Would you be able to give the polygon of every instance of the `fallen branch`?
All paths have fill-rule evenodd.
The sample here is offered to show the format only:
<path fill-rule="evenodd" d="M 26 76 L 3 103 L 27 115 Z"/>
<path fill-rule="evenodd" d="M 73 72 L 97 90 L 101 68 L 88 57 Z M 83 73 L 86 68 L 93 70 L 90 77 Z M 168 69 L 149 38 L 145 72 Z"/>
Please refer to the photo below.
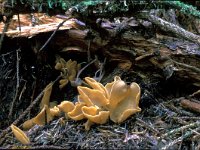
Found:
<path fill-rule="evenodd" d="M 195 102 L 193 102 L 189 100 L 183 99 L 185 100 L 181 100 L 180 105 L 184 108 L 188 109 L 192 111 L 200 113 L 200 104 Z"/>
<path fill-rule="evenodd" d="M 160 138 L 158 139 L 167 137 L 173 134 L 174 135 L 178 132 L 183 131 L 183 130 L 188 128 L 199 127 L 200 125 L 200 121 L 195 121 L 197 122 L 194 122 L 190 124 L 183 126 L 179 128 L 174 129 L 162 135 L 160 136 L 162 137 L 158 137 Z"/>
<path fill-rule="evenodd" d="M 148 17 L 149 21 L 150 21 L 155 24 L 157 25 L 163 30 L 167 32 L 169 32 L 169 31 L 176 34 L 176 35 L 188 40 L 196 43 L 200 45 L 200 36 L 197 35 L 185 30 L 185 29 L 182 28 L 176 25 L 166 21 L 154 15 L 149 15 Z"/>

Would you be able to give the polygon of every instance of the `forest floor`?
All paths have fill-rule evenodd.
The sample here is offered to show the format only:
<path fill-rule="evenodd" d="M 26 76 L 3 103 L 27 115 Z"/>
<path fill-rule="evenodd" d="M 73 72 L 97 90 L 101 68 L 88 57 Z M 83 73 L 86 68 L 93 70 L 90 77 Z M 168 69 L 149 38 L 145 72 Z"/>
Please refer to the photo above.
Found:
<path fill-rule="evenodd" d="M 45 34 L 43 30 L 33 38 L 17 37 L 5 37 L 3 51 L 0 57 L 0 103 L 1 107 L 0 116 L 0 149 L 22 148 L 43 149 L 69 149 L 73 148 L 78 149 L 161 149 L 185 149 L 200 150 L 200 119 L 199 114 L 200 96 L 199 87 L 187 80 L 180 79 L 175 74 L 167 76 L 170 78 L 159 77 L 160 71 L 154 68 L 157 76 L 147 69 L 143 70 L 134 64 L 126 69 L 116 65 L 117 60 L 111 61 L 107 60 L 104 65 L 104 69 L 105 73 L 101 81 L 104 85 L 113 80 L 114 76 L 119 75 L 128 85 L 132 82 L 139 83 L 141 90 L 141 97 L 139 105 L 142 110 L 130 117 L 121 124 L 117 124 L 110 121 L 102 125 L 94 124 L 88 132 L 84 127 L 85 120 L 81 121 L 75 121 L 68 119 L 63 116 L 57 117 L 49 123 L 43 126 L 36 125 L 29 130 L 25 132 L 32 142 L 28 145 L 24 145 L 19 142 L 12 133 L 9 127 L 13 122 L 21 129 L 22 123 L 36 115 L 39 111 L 39 102 L 43 96 L 39 95 L 50 82 L 55 80 L 61 73 L 54 69 L 56 55 L 62 56 L 66 61 L 70 59 L 75 60 L 83 67 L 88 60 L 88 55 L 87 51 L 73 50 L 63 52 L 54 49 L 57 47 L 54 44 L 57 38 L 63 34 L 59 31 L 57 37 L 53 39 L 48 49 L 41 53 L 34 52 L 36 48 L 41 47 L 40 43 L 48 38 L 53 33 L 47 30 Z M 53 86 L 50 102 L 54 101 L 58 104 L 64 100 L 76 101 L 78 94 L 77 88 L 69 84 L 61 90 L 57 80 Z M 93 77 L 98 68 L 93 64 L 84 70 L 80 77 L 82 79 L 88 76 Z M 104 54 L 92 52 L 91 57 L 93 60 L 96 54 L 100 62 L 104 61 Z M 195 54 L 199 61 L 200 54 Z"/>

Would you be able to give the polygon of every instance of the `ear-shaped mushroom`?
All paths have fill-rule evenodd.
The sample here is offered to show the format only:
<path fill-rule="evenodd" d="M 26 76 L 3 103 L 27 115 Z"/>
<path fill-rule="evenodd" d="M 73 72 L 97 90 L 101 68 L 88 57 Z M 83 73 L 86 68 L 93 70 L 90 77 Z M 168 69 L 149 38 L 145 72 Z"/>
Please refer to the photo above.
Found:
<path fill-rule="evenodd" d="M 65 112 L 66 116 L 66 118 L 70 118 L 74 120 L 77 120 L 88 119 L 86 123 L 85 124 L 85 130 L 89 130 L 91 125 L 95 123 L 100 124 L 104 124 L 108 120 L 109 116 L 111 120 L 117 123 L 121 123 L 131 115 L 137 112 L 141 111 L 141 110 L 138 105 L 139 104 L 140 94 L 140 88 L 138 84 L 133 82 L 129 87 L 124 81 L 123 82 L 119 76 L 116 76 L 113 82 L 109 83 L 107 83 L 105 87 L 100 83 L 99 83 L 93 79 L 88 77 L 85 78 L 87 83 L 93 88 L 91 89 L 87 87 L 79 86 L 77 88 L 79 93 L 78 98 L 78 102 L 75 103 L 75 106 L 72 102 L 66 101 L 62 102 L 58 107 L 61 111 Z"/>
<path fill-rule="evenodd" d="M 85 106 L 85 103 L 81 103 L 77 102 L 76 101 L 74 109 L 71 111 L 67 113 L 67 116 L 74 120 L 81 120 L 85 118 L 85 117 L 82 112 L 82 107 Z"/>
<path fill-rule="evenodd" d="M 72 61 L 69 65 L 65 66 L 69 69 L 68 70 L 69 77 L 68 77 L 70 81 L 74 80 L 77 72 L 77 62 L 76 61 Z"/>
<path fill-rule="evenodd" d="M 18 141 L 19 141 L 23 144 L 29 144 L 30 142 L 30 141 L 26 134 L 20 129 L 14 125 L 13 124 L 10 126 L 13 133 Z"/>
<path fill-rule="evenodd" d="M 23 130 L 26 130 L 24 131 L 28 130 L 34 126 L 35 124 L 33 121 L 33 117 L 32 119 L 25 121 L 22 126 Z"/>
<path fill-rule="evenodd" d="M 67 85 L 69 81 L 68 79 L 62 79 L 58 82 L 60 83 L 59 88 L 61 89 Z"/>
<path fill-rule="evenodd" d="M 61 70 L 62 66 L 63 65 L 59 62 L 57 62 L 54 68 L 57 70 Z"/>
<path fill-rule="evenodd" d="M 56 116 L 60 116 L 60 111 L 58 107 L 56 106 L 52 107 L 54 108 L 50 108 L 50 113 L 52 117 Z"/>
<path fill-rule="evenodd" d="M 73 103 L 69 101 L 62 101 L 57 107 L 63 112 L 67 113 L 72 111 L 74 108 L 75 107 Z"/>
<path fill-rule="evenodd" d="M 111 104 L 112 101 L 112 105 L 110 106 L 115 107 L 115 105 L 117 105 L 121 99 L 122 99 L 126 96 L 128 89 L 127 85 L 124 81 L 123 82 L 119 76 L 115 76 L 114 79 L 115 80 L 111 83 L 106 84 L 105 88 L 106 88 L 108 94 L 108 98 Z"/>
<path fill-rule="evenodd" d="M 109 111 L 101 111 L 97 106 L 93 106 L 87 107 L 88 106 L 84 106 L 82 107 L 82 111 L 84 115 L 84 116 L 92 122 L 99 124 L 103 124 L 106 123 L 107 119 L 108 121 L 109 115 Z"/>
<path fill-rule="evenodd" d="M 88 77 L 86 77 L 85 80 L 93 89 L 101 91 L 105 96 L 106 94 L 106 90 L 104 86 L 100 83 L 95 80 L 95 79 Z"/>
<path fill-rule="evenodd" d="M 64 66 L 65 68 L 66 61 L 58 55 L 56 55 L 56 62 L 55 60 L 56 64 L 55 69 L 57 70 L 61 70 Z"/>
<path fill-rule="evenodd" d="M 141 111 L 141 110 L 138 105 L 139 104 L 140 94 L 140 88 L 138 84 L 133 82 L 130 86 L 127 86 L 126 83 L 122 83 L 125 81 L 121 81 L 113 84 L 112 88 L 110 91 L 110 102 L 109 106 L 110 114 L 110 119 L 115 122 L 118 123 L 120 123 L 127 119 L 129 116 L 137 112 Z"/>
<path fill-rule="evenodd" d="M 36 124 L 41 125 L 45 125 L 45 123 L 49 123 L 52 119 L 53 121 L 53 116 L 51 115 L 50 110 L 46 104 L 43 109 L 41 111 L 37 116 L 33 118 L 33 122 Z"/>
<path fill-rule="evenodd" d="M 53 84 L 53 82 L 52 82 L 48 84 L 44 90 L 44 94 L 40 104 L 40 108 L 41 110 L 44 106 L 45 105 L 49 106 L 49 103 L 52 90 Z"/>
<path fill-rule="evenodd" d="M 59 56 L 56 56 L 56 62 L 55 69 L 61 71 L 61 74 L 63 79 L 62 79 L 58 82 L 60 82 L 59 88 L 61 89 L 68 84 L 69 80 L 70 82 L 73 81 L 74 81 L 77 73 L 80 68 L 80 64 L 76 64 L 78 63 L 76 61 L 72 61 L 71 59 L 66 62 L 64 59 Z"/>
<path fill-rule="evenodd" d="M 86 87 L 78 86 L 78 88 L 77 88 L 80 95 L 78 97 L 79 102 L 83 102 L 86 103 L 87 106 L 95 106 L 95 105 L 101 108 L 104 108 L 107 104 L 108 106 L 109 101 L 108 100 L 105 96 L 103 92 L 98 90 L 92 89 Z"/>
<path fill-rule="evenodd" d="M 49 123 L 52 119 L 53 121 L 53 117 L 55 116 L 59 116 L 60 115 L 60 111 L 58 107 L 54 106 L 53 108 L 48 108 L 48 107 L 46 104 L 39 114 L 35 117 L 29 120 L 28 120 L 23 123 L 23 128 L 24 130 L 28 130 L 34 126 L 36 124 L 41 125 L 45 125 L 45 122 Z"/>

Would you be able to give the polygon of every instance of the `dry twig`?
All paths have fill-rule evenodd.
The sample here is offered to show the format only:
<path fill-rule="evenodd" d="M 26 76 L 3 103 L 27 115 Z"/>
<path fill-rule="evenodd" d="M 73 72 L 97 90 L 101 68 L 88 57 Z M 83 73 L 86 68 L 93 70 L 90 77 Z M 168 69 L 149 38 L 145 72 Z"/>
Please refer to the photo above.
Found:
<path fill-rule="evenodd" d="M 162 137 L 158 137 L 160 138 L 158 139 L 167 137 L 173 134 L 174 136 L 175 134 L 176 133 L 188 128 L 199 127 L 200 125 L 200 121 L 196 121 L 196 122 L 183 126 L 172 130 L 162 135 L 160 136 Z"/>
<path fill-rule="evenodd" d="M 47 45 L 54 36 L 55 34 L 64 23 L 68 20 L 72 18 L 73 17 L 68 17 L 68 18 L 64 20 L 58 25 L 56 29 L 45 43 L 39 50 L 40 53 Z"/>
<path fill-rule="evenodd" d="M 151 126 L 142 120 L 138 118 L 136 118 L 137 121 L 148 129 L 157 134 L 159 133 L 159 131 L 155 129 Z"/>
<path fill-rule="evenodd" d="M 11 119 L 13 111 L 13 108 L 16 100 L 19 92 L 19 87 L 20 81 L 19 77 L 20 79 L 19 74 L 19 61 L 20 61 L 19 57 L 19 53 L 20 49 L 19 49 L 17 50 L 16 51 L 16 58 L 17 56 L 16 61 L 16 77 L 17 79 L 16 84 L 16 88 L 15 95 L 11 104 L 11 105 L 8 117 L 9 118 Z"/>

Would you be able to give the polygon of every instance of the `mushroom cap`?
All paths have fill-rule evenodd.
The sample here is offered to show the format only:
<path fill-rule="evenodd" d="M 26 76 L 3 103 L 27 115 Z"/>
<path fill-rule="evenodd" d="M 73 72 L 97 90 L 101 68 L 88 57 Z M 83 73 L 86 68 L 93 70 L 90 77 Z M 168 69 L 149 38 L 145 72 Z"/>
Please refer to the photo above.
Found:
<path fill-rule="evenodd" d="M 78 102 L 80 102 L 81 104 L 81 102 L 86 104 L 88 106 L 93 106 L 93 104 L 90 99 L 84 92 L 81 88 L 82 88 L 82 86 L 78 86 L 77 88 L 79 93 L 78 98 Z"/>
<path fill-rule="evenodd" d="M 123 94 L 127 96 L 125 97 L 123 97 L 121 96 L 122 99 L 118 99 L 118 103 L 116 104 L 117 103 L 112 101 L 116 100 L 111 98 L 110 103 L 109 110 L 110 108 L 110 118 L 113 122 L 120 123 L 127 119 L 128 117 L 137 112 L 141 111 L 141 107 L 140 109 L 138 105 L 139 105 L 140 93 L 140 88 L 138 84 L 133 82 L 128 88 L 127 92 Z M 113 104 L 115 105 L 112 105 Z"/>
<path fill-rule="evenodd" d="M 62 79 L 58 82 L 60 83 L 59 88 L 61 89 L 67 85 L 69 81 L 68 79 Z"/>
<path fill-rule="evenodd" d="M 28 130 L 34 126 L 35 124 L 33 121 L 33 119 L 28 119 L 30 120 L 25 121 L 22 126 L 22 127 L 24 130 Z"/>
<path fill-rule="evenodd" d="M 45 125 L 46 121 L 48 124 L 52 119 L 53 121 L 53 116 L 51 115 L 50 110 L 46 104 L 43 109 L 41 111 L 37 116 L 33 118 L 33 122 L 36 124 L 41 125 Z"/>
<path fill-rule="evenodd" d="M 49 107 L 49 103 L 52 90 L 53 84 L 53 82 L 50 83 L 46 86 L 44 90 L 44 94 L 40 104 L 40 109 L 41 109 L 45 106 L 43 105 L 48 105 Z"/>
<path fill-rule="evenodd" d="M 63 112 L 67 113 L 72 111 L 73 110 L 75 106 L 72 102 L 68 101 L 62 101 L 57 107 Z"/>
<path fill-rule="evenodd" d="M 106 90 L 104 86 L 100 83 L 98 82 L 94 79 L 89 77 L 85 77 L 85 81 L 94 89 L 100 91 L 105 95 L 106 95 Z"/>
<path fill-rule="evenodd" d="M 60 116 L 60 109 L 56 106 L 52 107 L 54 108 L 50 108 L 50 113 L 52 117 L 56 116 Z"/>
<path fill-rule="evenodd" d="M 108 106 L 109 101 L 105 96 L 103 92 L 95 89 L 91 89 L 86 87 L 78 86 L 78 88 L 77 88 L 80 95 L 78 96 L 78 100 L 79 102 L 83 102 L 86 103 L 87 106 L 95 106 L 95 105 L 101 108 L 104 108 L 107 104 Z"/>
<path fill-rule="evenodd" d="M 85 118 L 85 117 L 82 112 L 82 107 L 85 106 L 85 103 L 81 103 L 77 102 L 76 101 L 74 109 L 71 111 L 67 113 L 67 116 L 72 119 L 75 120 L 81 120 Z"/>
<path fill-rule="evenodd" d="M 78 98 L 78 102 L 74 103 L 67 101 L 62 102 L 58 107 L 61 111 L 65 112 L 66 118 L 70 118 L 76 120 L 88 119 L 85 125 L 85 130 L 89 130 L 92 124 L 96 123 L 99 124 L 105 124 L 109 117 L 113 122 L 120 123 L 127 119 L 128 117 L 137 112 L 142 111 L 139 107 L 140 93 L 140 88 L 138 84 L 134 82 L 128 86 L 119 76 L 115 76 L 113 82 L 107 83 L 105 87 L 92 78 L 88 77 L 85 78 L 86 82 L 93 88 L 91 88 L 80 86 L 77 87 L 79 93 Z"/>
<path fill-rule="evenodd" d="M 60 61 L 62 61 L 63 65 L 64 64 L 66 65 L 63 67 L 68 67 L 72 62 L 72 60 L 70 58 L 66 63 L 65 59 L 61 58 Z"/>
<path fill-rule="evenodd" d="M 70 59 L 66 62 L 64 59 L 59 56 L 56 56 L 56 62 L 55 69 L 60 70 L 61 72 L 62 78 L 64 78 L 59 81 L 60 83 L 59 88 L 61 89 L 68 84 L 69 80 L 70 82 L 73 81 L 74 81 L 77 73 L 80 68 L 80 64 L 77 64 L 77 61 L 73 61 Z"/>
<path fill-rule="evenodd" d="M 103 124 L 106 123 L 109 117 L 109 111 L 104 111 L 98 110 L 100 109 L 96 106 L 92 106 L 88 107 L 87 106 L 83 106 L 82 109 L 82 113 L 83 111 L 84 116 L 92 122 L 99 124 Z"/>
<path fill-rule="evenodd" d="M 57 70 L 61 70 L 64 66 L 65 68 L 66 61 L 58 55 L 56 55 L 56 59 L 55 63 L 56 63 L 55 69 Z"/>
<path fill-rule="evenodd" d="M 23 144 L 29 144 L 30 142 L 30 141 L 26 134 L 20 129 L 14 125 L 13 124 L 10 126 L 13 133 L 18 141 L 19 141 Z"/>
<path fill-rule="evenodd" d="M 57 62 L 55 66 L 56 71 L 57 70 L 61 70 L 62 66 L 63 65 L 59 62 Z"/>
<path fill-rule="evenodd" d="M 108 95 L 109 102 L 109 106 L 110 108 L 108 109 L 112 109 L 116 107 L 119 103 L 121 101 L 126 97 L 127 97 L 128 92 L 128 88 L 127 84 L 123 81 L 121 79 L 119 76 L 115 76 L 114 81 L 111 83 L 106 84 L 105 88 L 106 88 Z"/>
<path fill-rule="evenodd" d="M 70 63 L 66 62 L 69 64 L 66 64 L 66 68 L 68 69 L 68 78 L 70 81 L 74 80 L 76 76 L 78 66 L 77 68 L 77 62 L 75 61 L 71 61 Z"/>

